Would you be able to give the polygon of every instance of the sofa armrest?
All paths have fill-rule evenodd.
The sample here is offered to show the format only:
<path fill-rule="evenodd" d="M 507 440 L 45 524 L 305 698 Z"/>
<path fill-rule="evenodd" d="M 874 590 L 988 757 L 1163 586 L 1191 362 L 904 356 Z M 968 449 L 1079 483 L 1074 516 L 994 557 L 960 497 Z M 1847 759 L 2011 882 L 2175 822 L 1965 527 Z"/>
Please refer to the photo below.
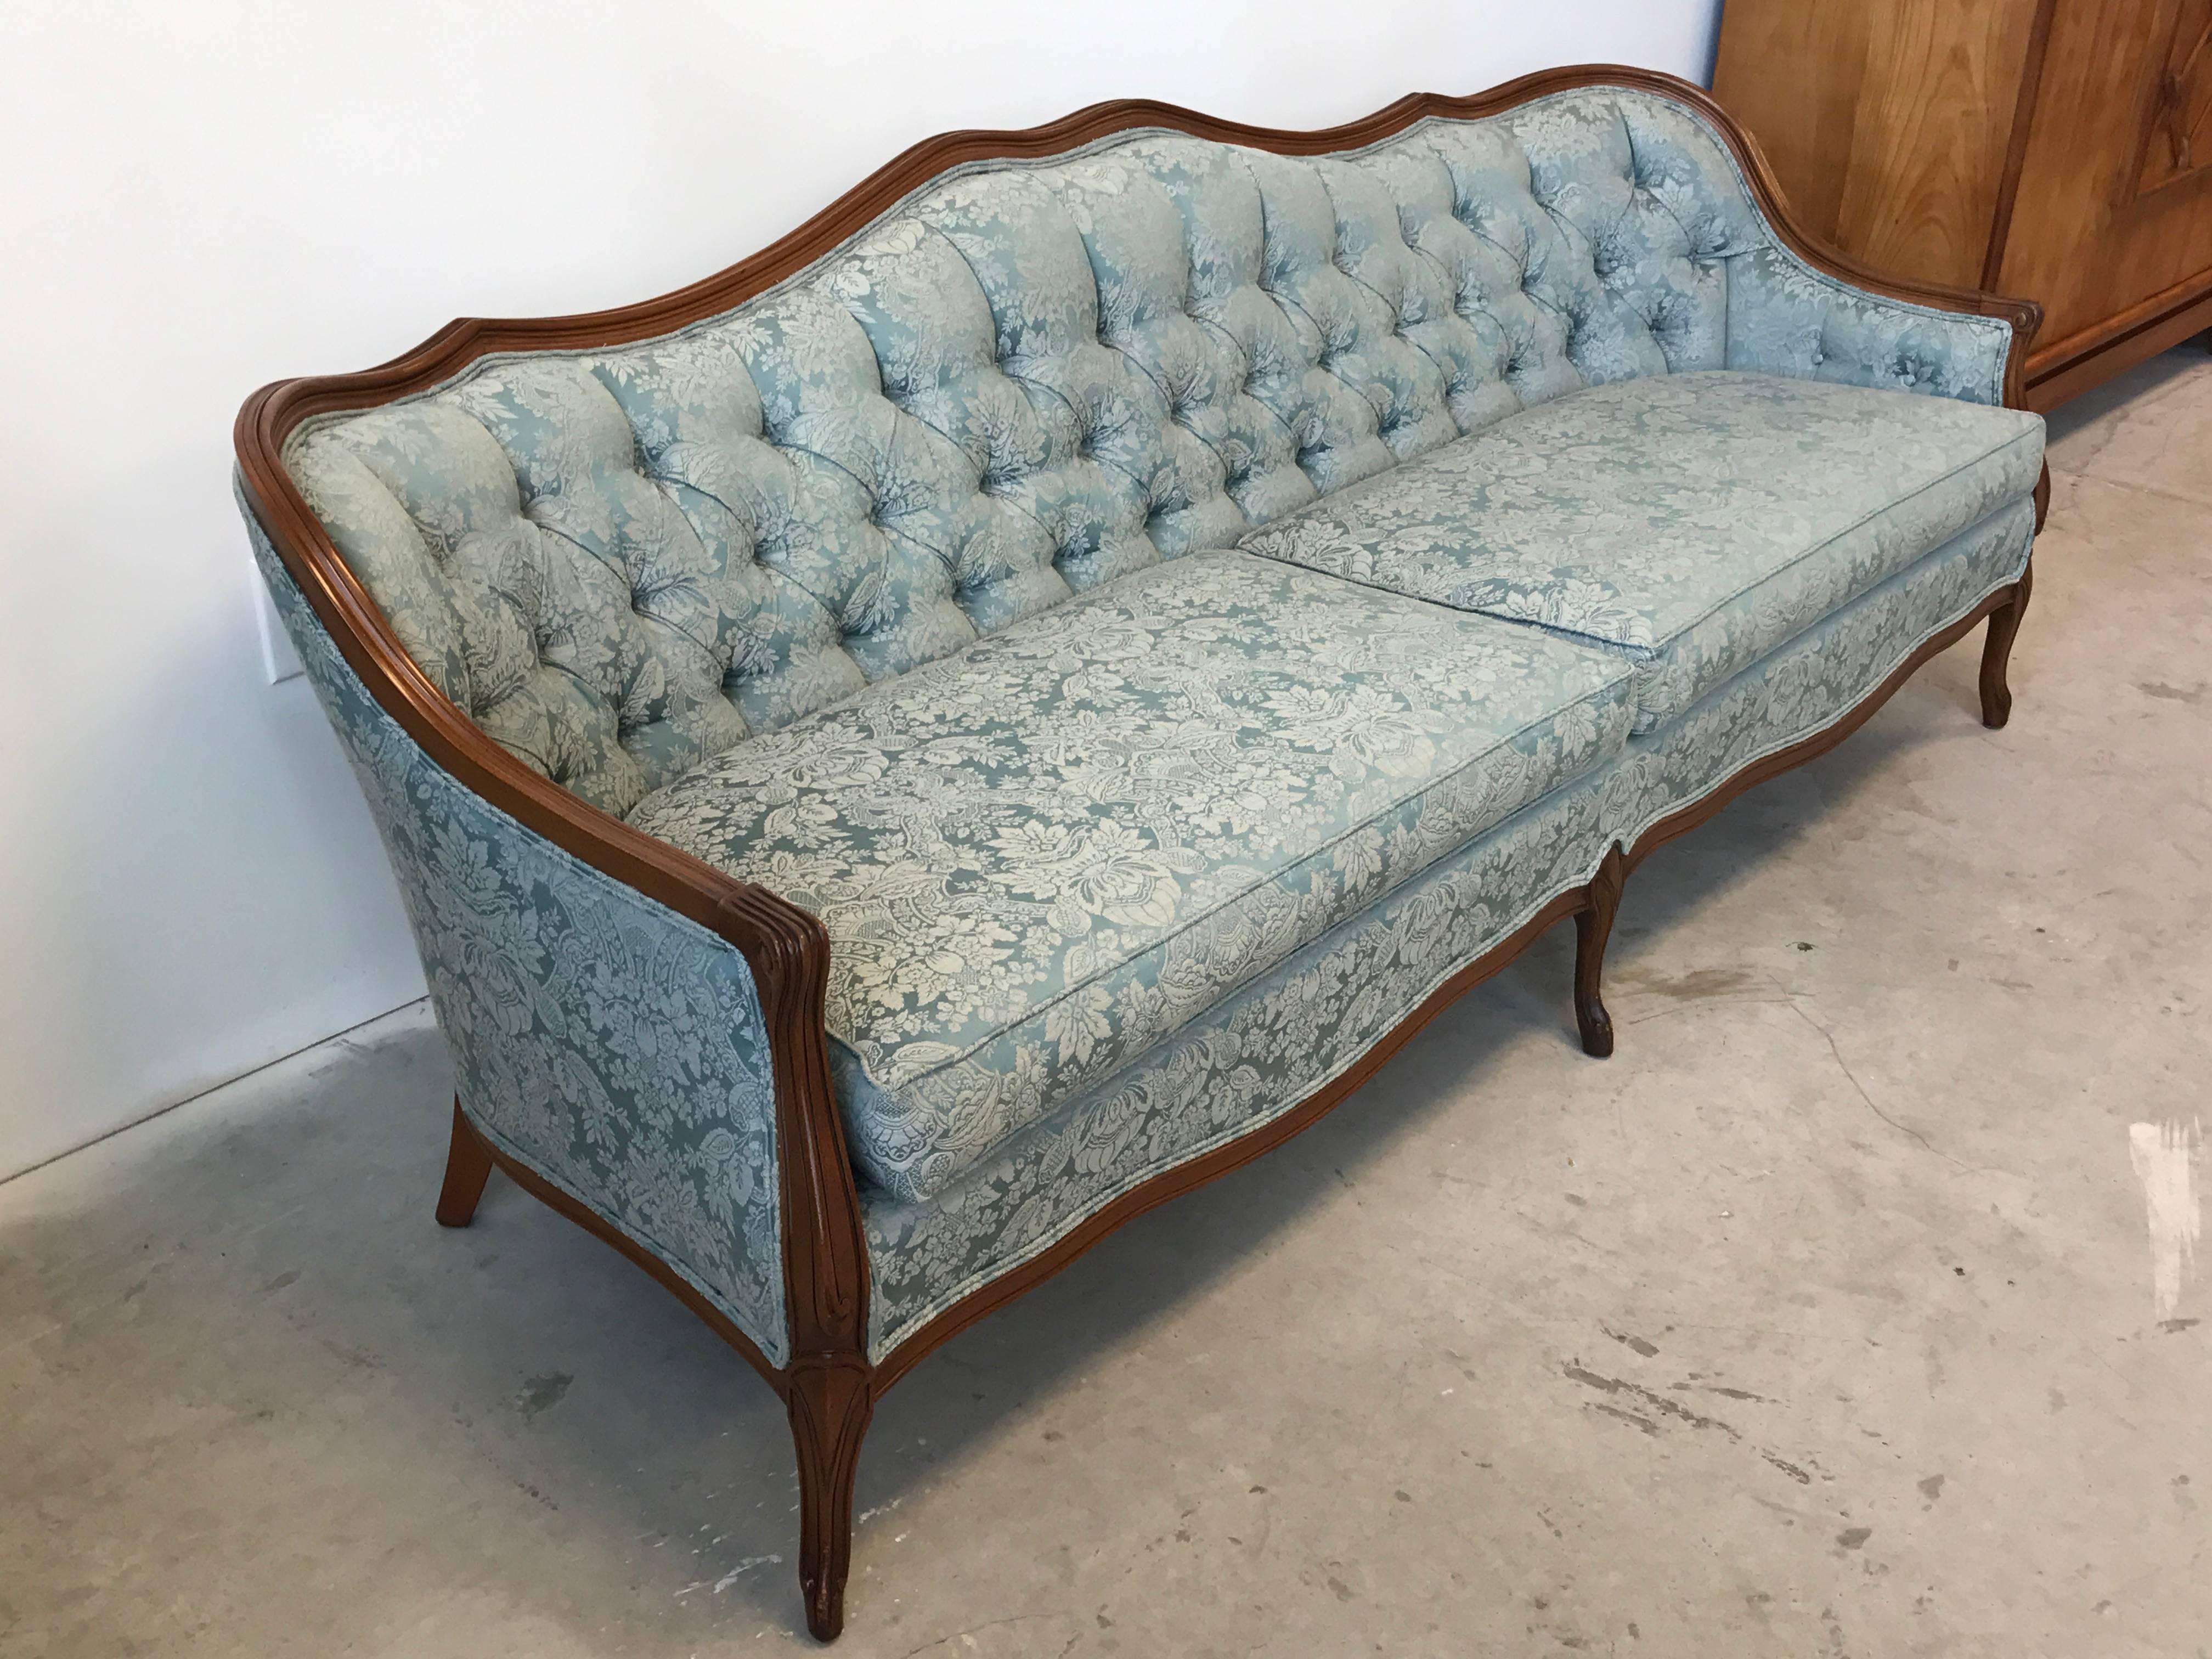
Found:
<path fill-rule="evenodd" d="M 708 872 L 708 921 L 685 915 L 576 856 L 467 787 L 373 696 L 307 599 L 241 485 L 240 500 L 261 573 L 360 781 L 394 868 L 456 1073 L 458 1102 L 483 1137 L 661 1262 L 732 1323 L 772 1377 L 847 1319 L 865 1328 L 865 1268 L 840 1234 L 858 1241 L 857 1208 L 823 1061 L 810 1088 L 807 1048 L 820 1049 L 820 982 L 828 945 L 812 916 Z"/>
<path fill-rule="evenodd" d="M 1752 203 L 1770 234 L 1766 245 L 1745 250 L 1731 260 L 1724 358 L 1730 368 L 1927 392 L 1995 405 L 2023 407 L 2023 377 L 2028 347 L 2042 320 L 2041 307 L 2034 301 L 1880 273 L 1810 234 L 1793 216 L 1781 185 L 1752 136 L 1701 92 L 1696 98 L 1733 152 Z"/>
<path fill-rule="evenodd" d="M 1865 273 L 1823 269 L 1778 236 L 1775 244 L 1740 254 L 1730 270 L 1725 358 L 1729 368 L 1926 392 L 1994 405 L 2020 406 L 2019 374 L 2039 313 L 2033 305 L 1984 295 L 1923 288 L 1906 298 L 1899 283 Z"/>

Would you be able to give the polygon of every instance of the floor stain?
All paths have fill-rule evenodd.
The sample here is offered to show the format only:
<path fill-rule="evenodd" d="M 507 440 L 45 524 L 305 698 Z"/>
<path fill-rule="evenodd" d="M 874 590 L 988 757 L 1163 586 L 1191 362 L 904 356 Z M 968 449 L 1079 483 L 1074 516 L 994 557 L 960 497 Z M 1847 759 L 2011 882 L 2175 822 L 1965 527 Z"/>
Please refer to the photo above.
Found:
<path fill-rule="evenodd" d="M 516 1408 L 526 1422 L 559 1403 L 574 1382 L 574 1376 L 565 1373 L 551 1372 L 530 1378 L 514 1399 Z"/>
<path fill-rule="evenodd" d="M 1600 1329 L 1609 1338 L 1645 1358 L 1655 1357 L 1659 1352 L 1658 1347 L 1648 1340 L 1637 1335 L 1615 1330 L 1601 1323 Z"/>
<path fill-rule="evenodd" d="M 1741 1439 L 1741 1433 L 1729 1424 L 1698 1413 L 1661 1394 L 1625 1380 L 1607 1377 L 1571 1363 L 1562 1367 L 1563 1374 L 1571 1380 L 1607 1394 L 1630 1397 L 1643 1402 L 1649 1409 L 1701 1429 L 1717 1429 L 1733 1439 Z"/>
<path fill-rule="evenodd" d="M 1708 968 L 1670 976 L 1631 968 L 1614 975 L 1614 981 L 1624 992 L 1641 992 L 1679 1000 L 1704 1000 L 1747 988 L 1753 983 L 1754 975 L 1747 969 Z"/>

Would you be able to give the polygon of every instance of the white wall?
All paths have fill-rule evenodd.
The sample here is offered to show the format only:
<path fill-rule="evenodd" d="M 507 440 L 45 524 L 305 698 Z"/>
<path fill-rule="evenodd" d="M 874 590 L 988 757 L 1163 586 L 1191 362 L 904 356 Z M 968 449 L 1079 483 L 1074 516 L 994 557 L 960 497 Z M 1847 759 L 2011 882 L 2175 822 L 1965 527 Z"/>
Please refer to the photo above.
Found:
<path fill-rule="evenodd" d="M 0 58 L 0 316 L 9 319 L 0 432 L 0 715 L 7 756 L 0 809 L 0 1176 L 416 996 L 421 984 L 392 885 L 356 789 L 304 682 L 265 683 L 244 539 L 228 496 L 230 419 L 255 385 L 289 374 L 356 368 L 395 355 L 455 315 L 579 311 L 635 301 L 700 276 L 774 239 L 913 141 L 948 127 L 1031 125 L 1106 97 L 1149 95 L 1261 124 L 1303 128 L 1357 118 L 1413 88 L 1468 93 L 1536 67 L 1598 58 L 1705 76 L 1717 0 L 1559 0 L 1541 6 L 1437 0 L 1117 0 L 1081 8 L 964 0 L 877 6 L 850 0 L 533 0 L 530 4 L 202 0 L 135 5 L 15 3 Z"/>

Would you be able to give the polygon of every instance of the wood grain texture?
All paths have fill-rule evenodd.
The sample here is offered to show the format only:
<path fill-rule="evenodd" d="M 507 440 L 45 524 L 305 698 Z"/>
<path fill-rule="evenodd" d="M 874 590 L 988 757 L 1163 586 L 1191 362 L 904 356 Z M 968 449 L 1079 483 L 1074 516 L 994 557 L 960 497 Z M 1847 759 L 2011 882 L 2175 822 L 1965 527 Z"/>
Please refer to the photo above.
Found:
<path fill-rule="evenodd" d="M 2179 0 L 2157 75 L 2147 118 L 2137 176 L 2137 194 L 2148 193 L 2212 166 L 2212 0 Z"/>
<path fill-rule="evenodd" d="M 1714 93 L 1760 139 L 1790 193 L 1822 234 L 1875 266 L 1965 285 L 1980 282 L 1998 209 L 2022 68 L 2028 53 L 2037 7 L 2022 0 L 1871 0 L 1857 4 L 1807 3 L 1807 0 L 1729 0 L 1716 64 Z"/>
<path fill-rule="evenodd" d="M 488 353 L 605 346 L 653 337 L 725 310 L 799 270 L 908 193 L 951 167 L 977 159 L 1052 155 L 1129 128 L 1159 127 L 1289 154 L 1316 154 L 1370 144 L 1427 117 L 1481 117 L 1572 87 L 1611 86 L 1655 93 L 1693 107 L 1714 125 L 1781 240 L 1814 267 L 1879 295 L 2006 321 L 2014 333 L 2004 379 L 2006 401 L 2019 402 L 2027 347 L 2040 318 L 2035 305 L 1936 282 L 1881 274 L 1803 228 L 1789 210 L 1759 149 L 1698 88 L 1665 75 L 1616 65 L 1548 70 L 1468 98 L 1417 94 L 1347 125 L 1309 133 L 1256 128 L 1154 102 L 1107 103 L 1027 131 L 951 133 L 919 144 L 771 247 L 689 288 L 621 310 L 542 319 L 459 319 L 400 358 L 358 374 L 287 380 L 260 389 L 242 407 L 234 434 L 246 501 L 315 613 L 370 695 L 437 763 L 490 804 L 591 866 L 714 932 L 745 956 L 761 1000 L 774 1070 L 777 1173 L 790 1360 L 779 1367 L 678 1271 L 555 1182 L 508 1157 L 474 1128 L 458 1103 L 440 1219 L 467 1220 L 492 1166 L 638 1263 L 727 1340 L 787 1401 L 802 1480 L 800 1572 L 809 1627 L 826 1640 L 842 1626 L 854 1475 L 873 1401 L 920 1358 L 963 1328 L 1061 1267 L 1134 1215 L 1245 1163 L 1310 1124 L 1352 1091 L 1439 1009 L 1510 961 L 1552 922 L 1609 901 L 1585 888 L 1565 893 L 1454 977 L 1343 1074 L 1266 1126 L 1128 1192 L 1044 1254 L 955 1304 L 874 1366 L 866 1354 L 870 1275 L 860 1209 L 829 1071 L 823 1012 L 831 946 L 818 919 L 770 890 L 738 881 L 585 802 L 526 767 L 476 727 L 410 659 L 363 585 L 345 563 L 281 463 L 285 440 L 303 421 L 332 410 L 373 408 L 438 384 Z M 1867 702 L 1868 712 L 1894 689 L 1894 680 Z"/>
<path fill-rule="evenodd" d="M 2212 172 L 2198 167 L 2146 192 L 2142 187 L 2146 151 L 2156 131 L 2164 130 L 2162 81 L 2179 20 L 2180 0 L 2102 0 L 2102 3 L 2061 5 L 2057 12 L 1999 282 L 2006 289 L 2034 295 L 2045 303 L 2049 324 L 2027 366 L 2031 385 L 2050 380 L 2090 357 L 2106 356 L 2108 373 L 2124 368 L 2145 332 L 2212 294 Z M 2069 381 L 2076 389 L 2104 376 L 2075 374 Z"/>

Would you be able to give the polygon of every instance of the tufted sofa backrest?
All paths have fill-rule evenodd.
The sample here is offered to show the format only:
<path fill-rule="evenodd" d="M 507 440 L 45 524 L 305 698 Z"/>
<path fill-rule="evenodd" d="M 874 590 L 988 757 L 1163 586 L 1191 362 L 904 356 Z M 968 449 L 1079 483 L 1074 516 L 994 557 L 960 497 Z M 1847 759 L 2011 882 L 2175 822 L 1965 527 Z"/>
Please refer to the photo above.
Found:
<path fill-rule="evenodd" d="M 1723 144 L 1689 108 L 1645 93 L 1596 87 L 1559 94 L 1482 120 L 1429 119 L 1362 152 L 1299 159 L 1155 130 L 1123 134 L 1048 161 L 975 164 L 936 179 L 799 275 L 718 317 L 635 345 L 490 357 L 427 394 L 302 426 L 284 454 L 301 489 L 415 660 L 487 733 L 551 779 L 617 814 L 705 757 L 1128 570 L 1237 539 L 1255 526 L 1525 407 L 1599 381 L 1729 363 L 1731 267 L 1780 256 Z M 1818 341 L 1792 323 L 1789 350 L 1819 362 Z M 1830 374 L 1873 373 L 1844 355 Z"/>

